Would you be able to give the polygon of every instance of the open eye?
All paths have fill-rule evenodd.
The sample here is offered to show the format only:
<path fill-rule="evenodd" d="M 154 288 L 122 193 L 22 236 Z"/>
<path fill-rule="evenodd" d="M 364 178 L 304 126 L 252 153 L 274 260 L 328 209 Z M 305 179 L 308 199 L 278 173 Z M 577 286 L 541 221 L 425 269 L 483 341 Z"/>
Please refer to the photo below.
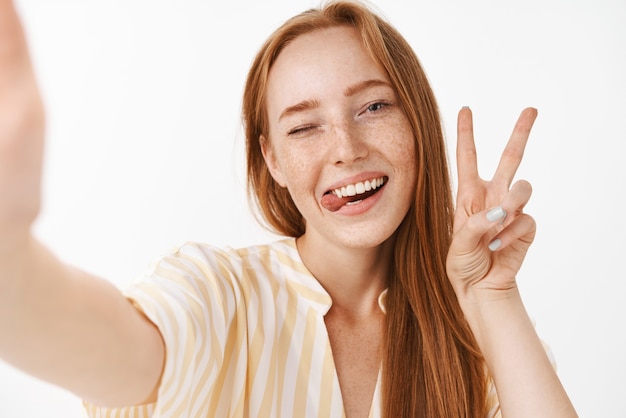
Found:
<path fill-rule="evenodd" d="M 364 107 L 362 113 L 360 113 L 364 115 L 369 114 L 377 114 L 383 112 L 385 112 L 392 104 L 391 102 L 383 100 L 377 100 L 379 101 L 374 101 L 368 104 Z"/>
<path fill-rule="evenodd" d="M 380 110 L 389 104 L 382 102 L 376 102 L 371 104 L 367 107 L 367 111 L 371 112 L 375 112 Z"/>

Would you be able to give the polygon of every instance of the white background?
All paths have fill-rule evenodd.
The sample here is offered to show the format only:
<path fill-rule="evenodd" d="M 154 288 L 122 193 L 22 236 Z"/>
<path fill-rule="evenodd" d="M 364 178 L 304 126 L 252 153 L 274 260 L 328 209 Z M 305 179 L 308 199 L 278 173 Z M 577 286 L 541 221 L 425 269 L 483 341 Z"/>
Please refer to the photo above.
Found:
<path fill-rule="evenodd" d="M 219 245 L 245 245 L 273 238 L 256 225 L 247 208 L 239 109 L 244 78 L 254 53 L 271 31 L 288 17 L 318 3 L 310 0 L 235 1 L 77 0 L 19 0 L 48 111 L 48 143 L 45 171 L 45 206 L 35 231 L 61 258 L 124 286 L 160 254 L 187 240 L 207 241 Z M 456 110 L 465 105 L 473 107 L 481 171 L 489 177 L 520 110 L 528 105 L 539 108 L 539 116 L 519 175 L 534 184 L 534 196 L 527 210 L 538 220 L 538 234 L 519 279 L 526 305 L 542 338 L 552 347 L 563 383 L 582 417 L 626 417 L 626 274 L 624 269 L 626 229 L 624 213 L 626 130 L 626 3 L 620 0 L 567 0 L 510 2 L 422 1 L 378 0 L 377 7 L 403 33 L 415 49 L 430 77 L 441 108 L 450 149 L 454 150 Z M 80 417 L 80 401 L 62 390 L 33 379 L 0 362 L 0 417 Z"/>

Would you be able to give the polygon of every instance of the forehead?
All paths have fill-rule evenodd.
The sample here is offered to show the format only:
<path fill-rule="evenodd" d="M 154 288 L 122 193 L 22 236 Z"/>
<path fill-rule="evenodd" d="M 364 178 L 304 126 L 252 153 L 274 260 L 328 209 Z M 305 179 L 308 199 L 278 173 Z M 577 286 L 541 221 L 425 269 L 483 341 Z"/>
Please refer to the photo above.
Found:
<path fill-rule="evenodd" d="M 363 81 L 376 79 L 389 82 L 386 74 L 375 62 L 364 48 L 358 32 L 350 26 L 338 26 L 317 30 L 297 37 L 282 50 L 270 70 L 267 89 L 267 110 L 270 117 L 281 109 L 304 100 L 322 100 L 330 95 L 343 94 L 344 90 Z"/>

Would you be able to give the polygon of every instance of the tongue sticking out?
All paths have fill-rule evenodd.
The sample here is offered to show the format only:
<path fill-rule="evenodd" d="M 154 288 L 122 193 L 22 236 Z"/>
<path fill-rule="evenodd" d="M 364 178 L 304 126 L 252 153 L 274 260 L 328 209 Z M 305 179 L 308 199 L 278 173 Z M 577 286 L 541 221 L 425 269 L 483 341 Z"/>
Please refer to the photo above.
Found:
<path fill-rule="evenodd" d="M 369 197 L 378 192 L 381 188 L 379 188 L 360 194 L 353 196 L 339 198 L 335 194 L 331 192 L 327 193 L 322 197 L 321 202 L 322 206 L 326 209 L 332 212 L 335 212 L 348 203 L 363 200 Z"/>

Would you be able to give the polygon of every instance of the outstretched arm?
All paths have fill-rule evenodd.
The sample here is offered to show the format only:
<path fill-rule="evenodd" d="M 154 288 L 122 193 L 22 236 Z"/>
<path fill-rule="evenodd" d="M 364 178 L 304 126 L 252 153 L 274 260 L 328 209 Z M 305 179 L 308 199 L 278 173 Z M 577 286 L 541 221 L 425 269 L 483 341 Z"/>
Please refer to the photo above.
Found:
<path fill-rule="evenodd" d="M 81 397 L 96 403 L 114 406 L 140 403 L 150 397 L 159 380 L 164 354 L 163 344 L 158 330 L 126 300 L 119 290 L 107 282 L 65 265 L 34 239 L 30 231 L 40 209 L 41 174 L 44 136 L 44 112 L 29 57 L 26 39 L 12 0 L 0 0 L 0 358 L 33 375 L 69 389 Z"/>
<path fill-rule="evenodd" d="M 504 417 L 575 417 L 576 413 L 555 372 L 536 333 L 522 302 L 516 282 L 516 276 L 535 235 L 535 221 L 522 211 L 531 196 L 531 185 L 523 180 L 511 185 L 522 158 L 529 134 L 537 115 L 536 109 L 526 108 L 520 116 L 503 153 L 492 181 L 482 180 L 478 174 L 471 110 L 463 107 L 458 116 L 458 142 L 457 147 L 458 189 L 453 238 L 447 261 L 448 274 L 463 310 L 493 377 Z"/>

